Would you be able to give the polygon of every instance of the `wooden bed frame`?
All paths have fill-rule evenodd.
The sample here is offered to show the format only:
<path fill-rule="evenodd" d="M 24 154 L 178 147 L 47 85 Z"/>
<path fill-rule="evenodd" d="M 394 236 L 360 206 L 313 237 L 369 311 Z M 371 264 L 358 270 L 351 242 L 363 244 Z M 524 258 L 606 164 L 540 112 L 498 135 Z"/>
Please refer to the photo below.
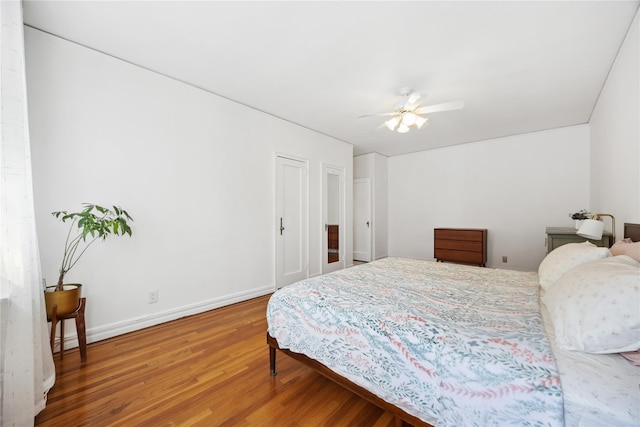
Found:
<path fill-rule="evenodd" d="M 624 236 L 625 238 L 629 238 L 633 241 L 635 242 L 640 241 L 640 224 L 630 223 L 624 223 Z"/>
<path fill-rule="evenodd" d="M 276 339 L 270 336 L 267 331 L 267 344 L 269 345 L 270 367 L 270 372 L 272 376 L 277 375 L 276 366 L 276 350 L 280 351 L 305 365 L 310 367 L 325 377 L 337 384 L 359 396 L 382 409 L 394 415 L 396 426 L 401 427 L 411 426 L 418 427 L 434 427 L 401 409 L 387 402 L 369 391 L 336 373 L 321 363 L 302 354 L 293 352 L 287 349 L 280 348 Z"/>
<path fill-rule="evenodd" d="M 337 374 L 321 363 L 302 354 L 296 353 L 289 350 L 280 348 L 276 339 L 270 336 L 267 331 L 267 343 L 269 346 L 270 368 L 270 372 L 272 376 L 276 376 L 276 351 L 278 350 L 308 366 L 335 383 L 341 386 L 395 416 L 396 426 L 434 427 L 429 424 L 406 412 L 402 409 L 387 402 L 360 386 Z M 640 224 L 628 223 L 624 223 L 624 237 L 629 238 L 635 242 L 640 241 Z"/>

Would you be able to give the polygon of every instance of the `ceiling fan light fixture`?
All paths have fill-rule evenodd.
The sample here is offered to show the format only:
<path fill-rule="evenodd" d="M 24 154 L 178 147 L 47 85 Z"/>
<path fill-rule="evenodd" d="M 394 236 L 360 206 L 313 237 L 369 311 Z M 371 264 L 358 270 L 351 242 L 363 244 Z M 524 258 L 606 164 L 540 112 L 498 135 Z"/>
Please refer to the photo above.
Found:
<path fill-rule="evenodd" d="M 386 126 L 389 130 L 394 131 L 400 122 L 400 117 L 396 116 L 392 118 L 384 122 Z"/>
<path fill-rule="evenodd" d="M 424 117 L 420 114 L 427 115 L 432 113 L 457 110 L 465 107 L 465 101 L 456 101 L 424 106 L 421 106 L 424 95 L 417 92 L 412 92 L 410 88 L 402 88 L 400 92 L 402 99 L 394 104 L 393 111 L 372 115 L 364 115 L 358 117 L 393 116 L 383 123 L 389 130 L 404 134 L 410 131 L 412 126 L 418 129 L 429 125 L 429 117 Z"/>
<path fill-rule="evenodd" d="M 407 133 L 410 129 L 408 126 L 401 122 L 397 129 L 397 132 L 400 133 Z"/>

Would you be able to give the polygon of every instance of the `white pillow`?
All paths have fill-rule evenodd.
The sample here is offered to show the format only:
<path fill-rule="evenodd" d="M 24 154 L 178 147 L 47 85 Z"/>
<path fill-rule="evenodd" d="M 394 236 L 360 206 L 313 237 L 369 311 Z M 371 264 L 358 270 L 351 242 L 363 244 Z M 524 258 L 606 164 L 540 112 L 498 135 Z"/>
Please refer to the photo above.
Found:
<path fill-rule="evenodd" d="M 576 350 L 591 353 L 615 353 L 640 350 L 640 263 L 627 256 L 617 256 L 579 265 L 562 276 L 552 287 L 545 291 L 541 299 L 548 309 L 559 347 L 568 350 Z"/>
<path fill-rule="evenodd" d="M 543 260 L 539 266 L 538 272 L 540 285 L 546 290 L 558 280 L 562 275 L 576 266 L 584 263 L 608 257 L 611 255 L 608 248 L 598 247 L 587 241 L 580 243 L 570 243 L 560 246 L 549 253 Z"/>

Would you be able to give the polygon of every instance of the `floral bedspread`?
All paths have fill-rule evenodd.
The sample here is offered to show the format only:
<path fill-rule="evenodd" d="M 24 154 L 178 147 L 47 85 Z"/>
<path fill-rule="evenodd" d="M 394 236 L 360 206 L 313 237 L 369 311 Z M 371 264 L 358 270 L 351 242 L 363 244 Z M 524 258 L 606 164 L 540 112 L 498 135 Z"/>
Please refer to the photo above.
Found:
<path fill-rule="evenodd" d="M 540 315 L 538 297 L 538 279 L 536 273 L 474 267 L 398 258 L 386 258 L 374 262 L 306 280 L 278 290 L 271 298 L 267 310 L 269 332 L 281 346 L 319 361 L 337 373 L 420 419 L 437 426 L 563 426 L 563 401 L 559 377 Z"/>

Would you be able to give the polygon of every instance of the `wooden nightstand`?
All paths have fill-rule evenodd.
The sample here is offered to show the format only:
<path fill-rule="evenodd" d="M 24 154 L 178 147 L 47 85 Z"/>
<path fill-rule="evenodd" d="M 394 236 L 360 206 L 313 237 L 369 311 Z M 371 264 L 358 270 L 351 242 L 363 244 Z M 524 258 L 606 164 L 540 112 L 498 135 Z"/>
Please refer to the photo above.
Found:
<path fill-rule="evenodd" d="M 590 242 L 601 247 L 611 247 L 613 244 L 612 234 L 608 232 L 604 232 L 602 238 L 599 240 L 591 240 L 577 235 L 577 230 L 572 227 L 546 227 L 547 240 L 546 244 L 547 248 L 547 253 L 558 247 L 568 243 L 580 243 L 588 240 Z"/>

